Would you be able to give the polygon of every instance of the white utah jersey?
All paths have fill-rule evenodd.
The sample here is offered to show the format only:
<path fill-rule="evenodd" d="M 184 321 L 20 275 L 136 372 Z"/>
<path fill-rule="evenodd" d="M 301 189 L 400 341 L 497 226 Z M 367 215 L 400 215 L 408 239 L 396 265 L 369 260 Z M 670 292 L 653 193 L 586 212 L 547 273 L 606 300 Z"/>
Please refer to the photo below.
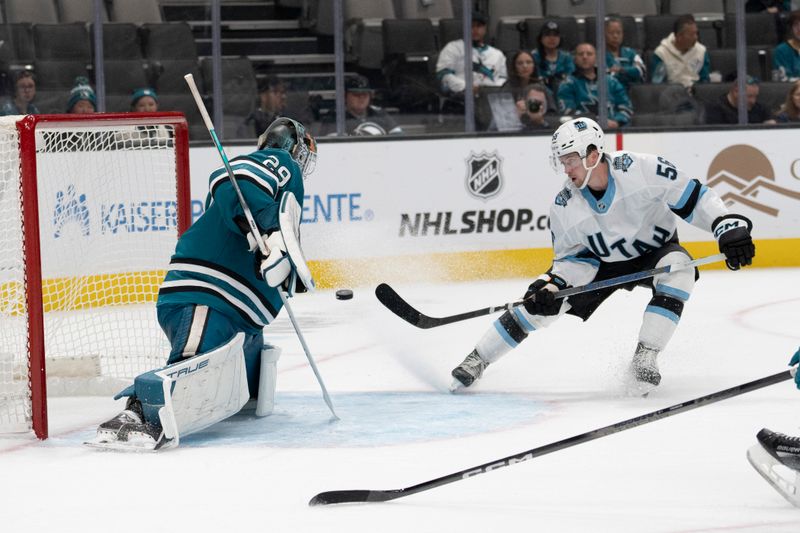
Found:
<path fill-rule="evenodd" d="M 672 163 L 660 156 L 622 151 L 605 154 L 609 170 L 607 190 L 599 200 L 587 188 L 577 190 L 568 179 L 564 189 L 558 194 L 550 211 L 550 224 L 553 238 L 554 260 L 551 271 L 565 279 L 570 285 L 577 286 L 592 281 L 601 262 L 618 262 L 634 259 L 661 247 L 673 238 L 676 232 L 678 216 L 697 227 L 710 232 L 712 223 L 717 217 L 727 214 L 728 210 L 715 192 L 675 167 Z"/>

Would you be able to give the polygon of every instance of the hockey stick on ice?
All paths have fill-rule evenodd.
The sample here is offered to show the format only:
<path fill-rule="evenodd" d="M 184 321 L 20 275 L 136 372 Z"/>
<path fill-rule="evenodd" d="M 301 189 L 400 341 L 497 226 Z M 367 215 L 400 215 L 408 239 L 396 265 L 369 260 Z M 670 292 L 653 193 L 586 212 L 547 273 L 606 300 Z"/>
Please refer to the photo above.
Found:
<path fill-rule="evenodd" d="M 503 310 L 509 310 L 524 303 L 524 299 L 454 315 L 442 317 L 431 317 L 424 314 L 413 307 L 406 301 L 391 287 L 387 283 L 382 283 L 376 287 L 375 294 L 378 299 L 385 307 L 404 320 L 419 328 L 427 329 L 482 316 L 487 315 Z M 721 253 L 683 263 L 675 264 L 621 276 L 559 291 L 555 294 L 555 298 L 562 298 L 605 288 L 637 281 L 675 270 L 692 267 L 724 260 L 726 256 Z"/>
<path fill-rule="evenodd" d="M 343 503 L 366 502 L 383 502 L 411 495 L 454 482 L 472 477 L 597 439 L 707 405 L 747 393 L 790 379 L 794 371 L 787 370 L 782 372 L 668 407 L 568 438 L 453 473 L 405 488 L 385 490 L 336 490 L 319 493 L 310 500 L 309 506 Z"/>
<path fill-rule="evenodd" d="M 226 154 L 216 134 L 215 129 L 197 88 L 192 74 L 188 74 L 184 77 L 194 98 L 199 111 L 209 132 L 213 142 L 222 160 L 231 183 L 236 193 L 251 232 L 264 258 L 269 255 L 269 250 L 258 229 L 252 214 L 235 177 Z M 321 388 L 324 400 L 336 421 L 340 419 L 335 412 L 327 390 L 314 359 L 307 345 L 287 299 L 283 292 L 278 288 L 279 294 L 312 369 Z"/>

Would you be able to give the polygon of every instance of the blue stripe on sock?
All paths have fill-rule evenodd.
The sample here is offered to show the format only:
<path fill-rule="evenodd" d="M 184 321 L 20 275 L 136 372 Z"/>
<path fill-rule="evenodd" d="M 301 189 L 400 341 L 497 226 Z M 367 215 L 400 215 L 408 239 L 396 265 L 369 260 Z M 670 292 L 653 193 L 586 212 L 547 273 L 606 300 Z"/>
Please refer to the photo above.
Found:
<path fill-rule="evenodd" d="M 509 334 L 502 325 L 498 319 L 494 324 L 495 329 L 497 330 L 501 337 L 507 344 L 513 348 L 517 346 L 518 344 Z"/>
<path fill-rule="evenodd" d="M 514 314 L 518 320 L 518 321 L 527 332 L 531 332 L 536 329 L 527 319 L 521 311 L 519 306 L 513 309 Z"/>
<path fill-rule="evenodd" d="M 690 293 L 676 288 L 667 286 L 662 284 L 658 284 L 655 289 L 656 292 L 659 293 L 674 297 L 682 301 L 687 302 L 690 297 Z"/>
<path fill-rule="evenodd" d="M 648 312 L 660 315 L 672 321 L 677 324 L 679 321 L 679 316 L 676 314 L 661 307 L 647 305 L 645 312 Z"/>

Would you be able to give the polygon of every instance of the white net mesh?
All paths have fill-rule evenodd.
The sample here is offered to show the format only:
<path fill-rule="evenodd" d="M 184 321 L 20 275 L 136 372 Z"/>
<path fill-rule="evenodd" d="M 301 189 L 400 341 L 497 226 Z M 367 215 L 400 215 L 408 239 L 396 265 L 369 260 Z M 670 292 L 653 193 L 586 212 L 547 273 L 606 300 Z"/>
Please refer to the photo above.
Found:
<path fill-rule="evenodd" d="M 172 125 L 132 126 L 105 126 L 99 120 L 97 124 L 39 123 L 36 132 L 36 164 L 46 360 L 49 393 L 83 394 L 104 393 L 125 383 L 138 374 L 164 364 L 170 347 L 157 324 L 155 310 L 156 295 L 177 239 L 176 155 Z M 0 120 L 0 432 L 30 429 L 30 389 L 28 383 L 27 320 L 23 236 L 32 221 L 23 221 L 20 188 L 20 158 L 15 119 Z"/>

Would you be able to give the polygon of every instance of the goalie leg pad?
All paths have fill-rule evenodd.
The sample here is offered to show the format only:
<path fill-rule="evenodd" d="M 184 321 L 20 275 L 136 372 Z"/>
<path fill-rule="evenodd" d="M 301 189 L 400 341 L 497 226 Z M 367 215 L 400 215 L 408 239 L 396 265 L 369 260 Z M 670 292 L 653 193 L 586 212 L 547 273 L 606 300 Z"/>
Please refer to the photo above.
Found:
<path fill-rule="evenodd" d="M 206 353 L 167 367 L 154 373 L 162 382 L 164 405 L 159 411 L 159 418 L 166 437 L 174 440 L 177 445 L 179 437 L 204 429 L 238 412 L 250 398 L 243 350 L 245 333 L 238 333 L 226 344 Z"/>
<path fill-rule="evenodd" d="M 274 346 L 265 343 L 261 352 L 261 359 L 260 374 L 256 409 L 255 414 L 259 417 L 269 416 L 273 411 L 275 403 L 275 394 L 277 375 L 277 362 L 281 353 L 281 348 Z"/>

